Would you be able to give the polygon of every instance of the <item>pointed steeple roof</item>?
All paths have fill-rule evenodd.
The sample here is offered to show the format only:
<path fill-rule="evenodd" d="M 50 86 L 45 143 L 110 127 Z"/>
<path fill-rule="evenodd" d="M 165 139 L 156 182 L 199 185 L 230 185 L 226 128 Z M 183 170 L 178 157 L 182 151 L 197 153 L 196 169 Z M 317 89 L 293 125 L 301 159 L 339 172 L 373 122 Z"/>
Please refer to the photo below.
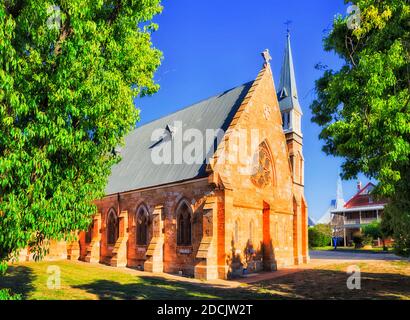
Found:
<path fill-rule="evenodd" d="M 287 36 L 287 40 L 281 72 L 279 88 L 277 94 L 280 107 L 281 111 L 295 109 L 302 114 L 298 98 L 294 67 L 292 53 L 290 39 L 290 34 L 288 30 Z"/>
<path fill-rule="evenodd" d="M 336 206 L 335 204 L 336 209 L 342 209 L 345 204 L 345 202 L 343 196 L 342 181 L 340 175 L 339 175 L 337 183 L 337 187 L 336 202 Z"/>

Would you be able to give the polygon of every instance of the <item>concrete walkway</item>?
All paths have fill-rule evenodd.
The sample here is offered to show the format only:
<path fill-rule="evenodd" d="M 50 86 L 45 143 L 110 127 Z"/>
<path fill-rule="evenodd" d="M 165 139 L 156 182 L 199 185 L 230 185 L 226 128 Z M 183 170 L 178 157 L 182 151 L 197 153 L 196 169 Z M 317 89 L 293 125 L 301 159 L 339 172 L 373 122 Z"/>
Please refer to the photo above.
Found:
<path fill-rule="evenodd" d="M 401 260 L 405 260 L 409 261 L 409 259 L 399 257 L 393 254 L 375 253 L 361 253 L 337 251 L 319 251 L 311 250 L 309 253 L 311 259 L 309 263 L 296 266 L 285 267 L 275 272 L 262 272 L 254 274 L 250 274 L 243 278 L 239 278 L 231 280 L 224 280 L 220 279 L 207 281 L 190 278 L 164 273 L 151 273 L 128 268 L 116 268 L 117 270 L 142 277 L 152 277 L 161 278 L 174 281 L 196 284 L 202 286 L 209 286 L 221 288 L 234 288 L 249 284 L 255 283 L 260 281 L 269 280 L 285 276 L 308 269 L 318 268 L 323 265 L 356 261 L 354 262 L 367 261 L 378 261 L 383 260 L 388 261 Z M 95 264 L 94 266 L 103 269 L 112 270 L 112 267 L 99 264 Z M 72 263 L 85 264 L 85 262 L 76 261 Z"/>
<path fill-rule="evenodd" d="M 340 262 L 340 260 L 349 261 L 363 260 L 367 261 L 371 260 L 376 261 L 396 261 L 409 260 L 406 258 L 400 257 L 394 254 L 390 253 L 372 253 L 344 251 L 328 251 L 314 250 L 310 250 L 310 256 L 313 262 L 320 262 L 320 260 L 331 260 L 335 262 Z"/>
<path fill-rule="evenodd" d="M 374 261 L 410 261 L 408 258 L 400 257 L 390 253 L 367 253 L 346 251 L 348 252 L 340 251 L 330 251 L 310 250 L 309 254 L 311 259 L 309 263 L 296 266 L 286 267 L 274 272 L 263 272 L 256 274 L 250 275 L 244 278 L 235 279 L 235 282 L 250 284 L 265 280 L 269 280 L 277 278 L 309 269 L 319 268 L 321 266 L 343 263 L 347 262 Z"/>
<path fill-rule="evenodd" d="M 294 266 L 292 267 L 286 267 L 276 271 L 272 272 L 262 272 L 254 274 L 250 274 L 247 276 L 243 278 L 235 279 L 233 281 L 241 283 L 249 284 L 254 283 L 261 281 L 274 279 L 294 273 L 300 272 L 303 269 Z"/>

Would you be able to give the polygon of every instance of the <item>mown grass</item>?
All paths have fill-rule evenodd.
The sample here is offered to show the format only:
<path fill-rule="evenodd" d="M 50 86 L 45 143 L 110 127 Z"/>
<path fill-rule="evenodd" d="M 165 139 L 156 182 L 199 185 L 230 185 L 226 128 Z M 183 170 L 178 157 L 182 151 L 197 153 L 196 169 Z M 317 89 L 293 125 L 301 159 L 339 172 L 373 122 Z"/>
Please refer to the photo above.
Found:
<path fill-rule="evenodd" d="M 357 263 L 339 263 L 328 265 L 324 265 L 282 277 L 274 281 L 263 281 L 257 285 L 262 288 L 267 292 L 277 291 L 287 295 L 289 299 L 338 299 L 353 300 L 362 299 L 377 300 L 381 299 L 386 300 L 410 300 L 410 263 L 406 261 L 365 261 Z M 347 280 L 352 274 L 347 273 L 348 267 L 353 265 L 358 266 L 360 273 L 360 289 L 349 289 L 347 285 Z"/>
<path fill-rule="evenodd" d="M 370 249 L 358 248 L 357 249 L 353 247 L 337 247 L 336 251 L 346 252 L 363 253 L 393 253 L 393 248 L 386 248 L 389 250 L 385 251 L 384 251 L 382 247 L 374 247 Z M 334 247 L 332 246 L 327 246 L 323 247 L 315 247 L 310 250 L 327 251 L 334 251 Z"/>
<path fill-rule="evenodd" d="M 49 262 L 28 262 L 10 266 L 5 277 L 0 277 L 0 288 L 10 288 L 15 293 L 20 293 L 26 299 L 157 299 L 313 299 L 410 299 L 410 263 L 406 261 L 363 261 L 355 264 L 360 268 L 361 290 L 348 290 L 346 283 L 349 276 L 346 271 L 350 263 L 345 262 L 305 268 L 295 273 L 253 284 L 239 284 L 235 282 L 227 282 L 214 284 L 182 278 L 146 275 L 144 273 L 128 269 L 111 268 L 103 265 L 66 261 Z M 59 267 L 61 278 L 61 287 L 57 289 L 49 288 L 50 278 L 53 274 L 55 267 Z"/>
<path fill-rule="evenodd" d="M 25 299 L 62 299 L 66 300 L 77 299 L 184 299 L 211 299 L 238 298 L 249 299 L 266 297 L 244 288 L 228 288 L 209 285 L 203 282 L 194 283 L 181 277 L 179 281 L 165 277 L 142 276 L 143 273 L 128 269 L 113 268 L 97 264 L 88 264 L 79 262 L 63 261 L 43 262 L 26 262 L 10 266 L 5 277 L 0 277 L 0 288 L 11 288 L 13 292 L 22 294 Z M 60 288 L 49 287 L 50 281 L 56 266 L 60 271 Z M 51 285 L 56 284 L 52 280 Z"/>

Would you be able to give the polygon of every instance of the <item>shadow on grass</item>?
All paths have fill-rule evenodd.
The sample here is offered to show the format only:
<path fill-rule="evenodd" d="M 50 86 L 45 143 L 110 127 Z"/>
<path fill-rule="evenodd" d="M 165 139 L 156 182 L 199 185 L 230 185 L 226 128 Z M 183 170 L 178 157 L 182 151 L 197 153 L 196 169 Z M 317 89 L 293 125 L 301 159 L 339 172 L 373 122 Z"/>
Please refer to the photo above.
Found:
<path fill-rule="evenodd" d="M 244 299 L 248 300 L 265 299 L 398 299 L 410 299 L 410 268 L 407 262 L 395 262 L 387 266 L 357 264 L 362 268 L 361 277 L 361 289 L 348 290 L 346 283 L 350 275 L 345 272 L 348 264 L 336 265 L 328 269 L 306 269 L 287 275 L 268 280 L 258 282 L 251 285 L 236 287 L 230 287 L 205 283 L 194 283 L 181 279 L 166 279 L 162 277 L 156 277 L 140 275 L 132 275 L 125 280 L 102 279 L 100 274 L 79 284 L 74 284 L 66 278 L 67 287 L 78 289 L 94 295 L 99 299 L 158 299 L 162 300 L 175 299 Z M 30 267 L 23 266 L 10 266 L 6 276 L 0 278 L 0 288 L 10 288 L 15 293 L 22 293 L 24 298 L 28 298 L 30 293 L 40 289 L 35 286 L 36 277 Z M 87 274 L 88 268 L 78 269 Z M 373 269 L 381 273 L 372 273 Z"/>
<path fill-rule="evenodd" d="M 260 282 L 253 285 L 264 291 L 281 293 L 282 298 L 287 297 L 293 299 L 348 299 L 352 300 L 367 299 L 386 299 L 390 300 L 405 299 L 410 299 L 410 276 L 397 273 L 380 273 L 360 272 L 360 289 L 348 289 L 347 284 L 348 278 L 352 275 L 347 273 L 345 268 L 339 271 L 333 270 L 317 270 L 313 269 L 305 270 L 275 279 Z M 354 279 L 353 284 L 359 283 Z"/>
<path fill-rule="evenodd" d="M 35 290 L 33 283 L 36 277 L 31 269 L 25 266 L 8 266 L 7 272 L 4 276 L 0 275 L 0 289 L 5 288 L 11 289 L 11 292 L 14 294 L 18 293 L 23 295 L 21 296 L 25 299 L 28 297 L 29 293 Z"/>
<path fill-rule="evenodd" d="M 166 300 L 171 299 L 226 299 L 230 298 L 239 299 L 270 299 L 275 297 L 268 294 L 262 294 L 257 292 L 251 288 L 232 288 L 215 285 L 205 284 L 191 283 L 183 281 L 173 280 L 156 277 L 146 277 L 140 276 L 132 283 L 123 284 L 110 280 L 99 280 L 86 284 L 75 286 L 75 288 L 87 291 L 89 293 L 94 294 L 100 299 L 162 299 Z"/>
<path fill-rule="evenodd" d="M 361 289 L 350 290 L 347 286 L 347 281 L 350 275 L 343 270 L 321 270 L 309 269 L 281 277 L 256 283 L 247 287 L 229 288 L 205 284 L 195 284 L 173 280 L 166 280 L 162 278 L 144 277 L 138 278 L 138 282 L 125 284 L 121 284 L 114 281 L 100 280 L 82 285 L 76 287 L 96 295 L 100 299 L 222 299 L 332 299 L 410 299 L 410 276 L 392 273 L 377 273 L 361 272 Z"/>

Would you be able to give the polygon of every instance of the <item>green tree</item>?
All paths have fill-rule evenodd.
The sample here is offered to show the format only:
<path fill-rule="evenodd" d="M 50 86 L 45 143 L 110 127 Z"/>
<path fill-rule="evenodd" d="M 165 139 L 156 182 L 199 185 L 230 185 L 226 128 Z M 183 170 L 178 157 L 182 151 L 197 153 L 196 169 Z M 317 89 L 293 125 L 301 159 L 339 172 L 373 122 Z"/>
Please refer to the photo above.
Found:
<path fill-rule="evenodd" d="M 390 203 L 386 208 L 385 218 L 394 232 L 394 238 L 399 240 L 402 251 L 409 252 L 410 244 L 410 89 L 410 69 L 409 38 L 410 28 L 410 6 L 408 1 L 402 0 L 381 1 L 377 0 L 356 0 L 352 3 L 360 8 L 360 12 L 356 11 L 347 16 L 337 16 L 334 21 L 332 30 L 324 39 L 324 50 L 335 52 L 345 62 L 339 71 L 325 68 L 323 76 L 316 82 L 316 91 L 317 97 L 311 105 L 313 116 L 312 120 L 322 127 L 320 137 L 325 143 L 323 150 L 328 154 L 345 158 L 342 168 L 344 179 L 356 178 L 359 172 L 380 181 L 374 191 L 375 195 L 389 199 Z"/>
<path fill-rule="evenodd" d="M 0 289 L 0 301 L 3 300 L 22 300 L 22 295 L 20 294 L 12 294 L 9 289 Z"/>
<path fill-rule="evenodd" d="M 332 229 L 330 225 L 328 224 L 318 224 L 308 229 L 308 239 L 309 247 L 322 247 L 326 246 L 331 245 L 332 233 Z"/>
<path fill-rule="evenodd" d="M 379 238 L 382 242 L 383 246 L 383 250 L 386 251 L 387 249 L 385 242 L 386 239 L 390 236 L 391 236 L 391 230 L 384 225 L 379 221 L 373 221 L 373 222 L 367 225 L 363 228 L 363 232 L 365 236 L 371 237 L 374 240 L 378 240 Z"/>
<path fill-rule="evenodd" d="M 69 239 L 73 231 L 86 230 L 96 209 L 93 201 L 102 197 L 111 166 L 120 159 L 114 148 L 123 142 L 124 135 L 134 128 L 140 114 L 133 102 L 134 98 L 154 93 L 159 89 L 153 80 L 154 73 L 160 64 L 162 53 L 151 45 L 151 34 L 158 27 L 150 20 L 162 10 L 159 0 L 3 0 L 0 4 L 0 262 L 5 267 L 5 262 L 18 250 L 29 245 L 40 257 L 46 239 Z"/>

